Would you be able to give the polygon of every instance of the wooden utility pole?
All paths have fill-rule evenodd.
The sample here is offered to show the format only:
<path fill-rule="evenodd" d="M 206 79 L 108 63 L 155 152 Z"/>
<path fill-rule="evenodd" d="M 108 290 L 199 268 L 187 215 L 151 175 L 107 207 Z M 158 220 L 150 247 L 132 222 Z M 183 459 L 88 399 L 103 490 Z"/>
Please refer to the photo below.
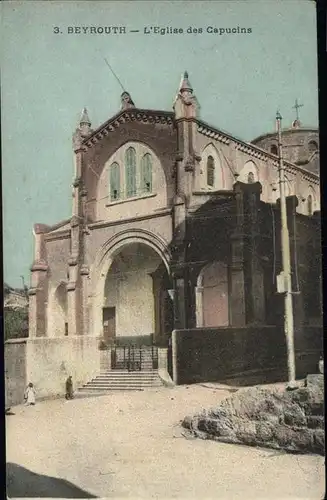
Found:
<path fill-rule="evenodd" d="M 283 161 L 282 144 L 282 118 L 279 112 L 277 112 L 276 119 L 277 123 L 278 137 L 279 167 L 280 204 L 281 218 L 281 242 L 282 258 L 281 287 L 280 292 L 284 294 L 284 330 L 286 339 L 287 351 L 288 379 L 288 387 L 291 389 L 296 387 L 295 377 L 296 378 L 295 360 L 294 339 L 293 303 L 292 290 L 290 251 L 290 247 L 289 234 L 287 220 L 287 211 L 285 191 L 285 169 Z"/>

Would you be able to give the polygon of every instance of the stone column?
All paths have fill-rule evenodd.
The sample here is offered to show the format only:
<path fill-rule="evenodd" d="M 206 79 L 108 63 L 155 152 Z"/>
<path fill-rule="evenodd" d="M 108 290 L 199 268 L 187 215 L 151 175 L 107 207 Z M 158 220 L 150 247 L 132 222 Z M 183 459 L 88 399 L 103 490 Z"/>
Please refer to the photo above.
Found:
<path fill-rule="evenodd" d="M 29 291 L 29 337 L 38 337 L 47 335 L 46 310 L 47 291 L 48 281 L 48 265 L 46 260 L 46 256 L 44 236 L 48 229 L 47 225 L 39 224 L 35 224 L 33 231 L 35 239 L 34 256 L 34 261 L 31 270 L 31 285 Z"/>
<path fill-rule="evenodd" d="M 199 328 L 204 326 L 203 307 L 203 292 L 204 290 L 202 286 L 198 286 L 195 288 L 196 302 L 196 327 Z"/>
<path fill-rule="evenodd" d="M 81 292 L 82 298 L 81 297 L 82 311 L 81 332 L 84 336 L 89 334 L 89 321 L 88 298 L 89 276 L 89 270 L 88 266 L 84 264 L 81 268 L 80 273 Z"/>
<path fill-rule="evenodd" d="M 186 328 L 186 322 L 185 299 L 185 282 L 184 277 L 179 274 L 174 276 L 174 329 L 182 329 Z"/>
<path fill-rule="evenodd" d="M 245 290 L 244 267 L 244 219 L 243 192 L 239 182 L 234 185 L 235 199 L 235 225 L 233 233 L 231 236 L 231 245 L 229 273 L 230 293 L 230 305 L 229 309 L 230 323 L 231 326 L 244 326 L 246 322 L 245 301 Z"/>
<path fill-rule="evenodd" d="M 163 272 L 159 265 L 159 268 L 151 274 L 153 287 L 154 307 L 154 318 L 155 322 L 154 341 L 156 343 L 160 341 L 161 336 L 162 332 L 161 328 L 162 322 L 162 312 L 161 295 L 161 291 Z"/>

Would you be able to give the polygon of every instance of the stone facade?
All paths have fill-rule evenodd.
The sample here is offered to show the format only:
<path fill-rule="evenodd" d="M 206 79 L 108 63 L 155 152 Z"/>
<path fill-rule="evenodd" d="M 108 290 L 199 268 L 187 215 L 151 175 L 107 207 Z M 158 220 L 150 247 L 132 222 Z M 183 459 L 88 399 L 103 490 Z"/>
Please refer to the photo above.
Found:
<path fill-rule="evenodd" d="M 30 341 L 44 347 L 32 347 L 34 364 L 37 356 L 58 356 L 53 349 L 75 349 L 68 341 L 81 338 L 114 340 L 149 334 L 157 346 L 169 346 L 172 330 L 211 326 L 237 327 L 252 324 L 278 324 L 282 315 L 282 303 L 276 293 L 275 279 L 280 266 L 278 183 L 278 157 L 269 150 L 270 138 L 256 139 L 252 145 L 238 140 L 198 119 L 198 104 L 186 73 L 182 77 L 172 112 L 137 109 L 129 95 L 127 104 L 124 96 L 122 110 L 94 131 L 85 109 L 73 139 L 75 170 L 72 189 L 72 213 L 70 219 L 51 227 L 41 224 L 34 225 L 35 251 L 29 294 Z M 303 282 L 302 296 L 295 305 L 302 323 L 320 320 L 320 301 L 312 297 L 320 283 L 320 266 L 307 251 L 309 244 L 318 256 L 320 198 L 318 172 L 298 161 L 307 145 L 306 131 L 297 130 L 292 135 L 298 142 L 298 156 L 288 155 L 285 162 L 288 185 L 289 222 L 293 239 L 293 268 L 296 272 L 296 286 Z M 305 286 L 307 275 L 313 276 L 311 286 Z M 88 347 L 77 347 L 85 358 Z M 81 378 L 91 375 L 93 363 Z M 91 340 L 91 358 L 95 359 L 94 344 Z M 317 131 L 310 131 L 309 137 L 317 138 Z M 290 134 L 284 133 L 286 144 Z"/>

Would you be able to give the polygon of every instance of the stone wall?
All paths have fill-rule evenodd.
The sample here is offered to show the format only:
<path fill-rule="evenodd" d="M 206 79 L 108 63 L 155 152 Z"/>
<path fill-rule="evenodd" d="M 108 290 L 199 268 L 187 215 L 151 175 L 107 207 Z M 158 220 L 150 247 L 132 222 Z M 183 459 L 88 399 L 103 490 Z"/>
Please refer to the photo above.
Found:
<path fill-rule="evenodd" d="M 27 384 L 26 373 L 26 347 L 27 339 L 17 339 L 13 340 L 8 340 L 5 344 L 4 348 L 5 378 L 5 401 L 6 407 L 22 403 L 23 402 L 24 392 Z"/>
<path fill-rule="evenodd" d="M 44 338 L 28 339 L 26 346 L 26 372 L 28 380 L 32 382 L 35 386 L 38 398 L 63 396 L 65 392 L 65 382 L 68 376 L 72 374 L 74 389 L 84 384 L 98 374 L 100 370 L 100 352 L 98 348 L 99 339 L 95 337 L 82 336 L 68 337 L 62 338 Z"/>
<path fill-rule="evenodd" d="M 286 346 L 283 328 L 271 326 L 204 328 L 185 330 L 174 330 L 173 335 L 173 376 L 175 384 L 184 384 L 204 382 L 211 382 L 232 383 L 236 385 L 247 385 L 287 380 Z M 303 377 L 309 373 L 315 373 L 322 348 L 322 330 L 318 328 L 302 328 L 301 333 L 296 332 L 295 337 L 297 377 Z"/>

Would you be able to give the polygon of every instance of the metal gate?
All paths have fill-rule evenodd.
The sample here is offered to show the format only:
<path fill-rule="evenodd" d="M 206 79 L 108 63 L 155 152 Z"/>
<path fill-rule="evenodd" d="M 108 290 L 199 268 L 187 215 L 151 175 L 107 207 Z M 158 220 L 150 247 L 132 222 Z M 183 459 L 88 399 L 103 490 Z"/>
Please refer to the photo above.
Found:
<path fill-rule="evenodd" d="M 140 371 L 146 369 L 158 369 L 158 353 L 157 348 L 153 346 L 149 347 L 129 346 L 113 346 L 111 349 L 111 369 L 115 370 Z"/>

